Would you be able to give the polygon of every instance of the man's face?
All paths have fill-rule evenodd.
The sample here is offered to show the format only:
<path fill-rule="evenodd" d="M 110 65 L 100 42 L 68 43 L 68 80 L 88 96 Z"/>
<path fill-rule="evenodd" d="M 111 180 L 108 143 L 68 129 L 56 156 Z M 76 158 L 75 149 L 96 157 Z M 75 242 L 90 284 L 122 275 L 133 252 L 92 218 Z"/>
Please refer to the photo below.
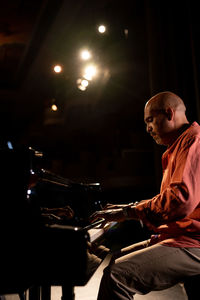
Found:
<path fill-rule="evenodd" d="M 168 139 L 170 132 L 171 126 L 170 128 L 170 123 L 167 117 L 167 115 L 165 111 L 160 109 L 152 109 L 150 105 L 145 108 L 144 115 L 144 120 L 146 125 L 146 129 L 148 133 L 152 136 L 156 143 L 162 145 L 168 145 L 169 143 L 169 139 Z"/>

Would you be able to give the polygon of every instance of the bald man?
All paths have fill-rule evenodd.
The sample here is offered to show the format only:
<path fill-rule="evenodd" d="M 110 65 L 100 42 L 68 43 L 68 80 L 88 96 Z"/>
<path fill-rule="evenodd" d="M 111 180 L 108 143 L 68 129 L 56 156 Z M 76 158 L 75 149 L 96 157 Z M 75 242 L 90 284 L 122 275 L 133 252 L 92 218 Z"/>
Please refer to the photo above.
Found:
<path fill-rule="evenodd" d="M 150 239 L 130 246 L 121 250 L 119 255 L 114 254 L 109 266 L 105 268 L 101 282 L 98 295 L 98 300 L 132 300 L 135 293 L 145 294 L 151 291 L 166 289 L 180 282 L 184 281 L 191 276 L 200 274 L 200 127 L 196 122 L 189 124 L 186 115 L 186 108 L 184 103 L 180 97 L 171 92 L 166 91 L 157 94 L 150 99 L 146 104 L 144 110 L 144 119 L 147 131 L 153 138 L 157 144 L 165 145 L 167 148 L 162 157 L 163 175 L 159 194 L 150 199 L 128 204 L 116 205 L 107 205 L 104 210 L 96 212 L 91 216 L 91 220 L 93 221 L 99 218 L 105 218 L 105 221 L 115 221 L 122 222 L 128 219 L 141 220 L 149 229 L 155 233 Z"/>

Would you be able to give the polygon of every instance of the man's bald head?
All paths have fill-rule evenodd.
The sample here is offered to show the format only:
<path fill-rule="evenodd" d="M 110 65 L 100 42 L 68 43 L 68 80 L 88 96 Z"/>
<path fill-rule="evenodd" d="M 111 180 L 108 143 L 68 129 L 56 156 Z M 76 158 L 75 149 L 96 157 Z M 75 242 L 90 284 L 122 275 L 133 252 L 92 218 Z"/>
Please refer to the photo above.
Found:
<path fill-rule="evenodd" d="M 179 110 L 185 113 L 186 109 L 185 105 L 183 101 L 180 97 L 173 93 L 168 91 L 163 91 L 165 92 L 161 92 L 155 95 L 146 102 L 145 109 L 150 106 L 152 110 L 153 109 L 158 110 L 166 109 L 169 107 L 170 107 L 175 110 Z"/>
<path fill-rule="evenodd" d="M 173 93 L 168 91 L 164 91 L 155 95 L 147 101 L 144 110 L 144 120 L 147 126 L 147 130 L 158 144 L 169 145 L 175 140 L 182 130 L 184 125 L 189 123 L 185 114 L 186 110 L 185 105 L 183 101 L 180 97 Z"/>

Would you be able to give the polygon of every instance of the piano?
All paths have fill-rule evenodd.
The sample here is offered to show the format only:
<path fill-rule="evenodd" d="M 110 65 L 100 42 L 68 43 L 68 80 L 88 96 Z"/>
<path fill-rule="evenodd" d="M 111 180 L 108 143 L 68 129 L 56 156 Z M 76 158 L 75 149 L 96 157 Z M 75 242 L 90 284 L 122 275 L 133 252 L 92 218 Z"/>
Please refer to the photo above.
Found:
<path fill-rule="evenodd" d="M 11 146 L 0 149 L 1 181 L 1 191 L 2 199 L 0 202 L 0 225 L 2 256 L 7 258 L 1 262 L 1 271 L 4 275 L 1 281 L 1 286 L 6 288 L 1 289 L 1 294 L 8 292 L 10 286 L 19 287 L 31 287 L 42 286 L 48 287 L 48 292 L 51 285 L 59 285 L 63 287 L 63 294 L 62 299 L 73 299 L 73 287 L 87 284 L 88 279 L 88 266 L 87 256 L 88 242 L 92 243 L 102 239 L 107 232 L 117 224 L 113 222 L 106 224 L 105 228 L 101 228 L 101 220 L 90 225 L 89 218 L 94 211 L 102 209 L 105 203 L 102 198 L 101 187 L 100 183 L 78 183 L 53 173 L 46 169 L 42 168 L 43 153 L 32 148 L 28 147 L 15 147 Z M 65 207 L 66 205 L 70 206 L 74 212 L 74 216 L 70 219 L 64 218 L 58 218 L 50 216 L 49 220 L 45 221 L 41 214 L 42 208 L 46 208 Z M 41 300 L 51 299 L 47 292 Z M 29 299 L 37 299 L 35 293 L 32 297 L 30 293 Z"/>

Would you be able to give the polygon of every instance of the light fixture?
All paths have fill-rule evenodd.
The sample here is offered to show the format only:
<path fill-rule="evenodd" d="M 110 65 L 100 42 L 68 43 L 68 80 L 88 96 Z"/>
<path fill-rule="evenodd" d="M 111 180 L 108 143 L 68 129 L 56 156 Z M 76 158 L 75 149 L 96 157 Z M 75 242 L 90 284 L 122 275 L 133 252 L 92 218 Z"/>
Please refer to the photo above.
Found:
<path fill-rule="evenodd" d="M 81 91 L 85 91 L 86 89 L 87 88 L 81 85 L 78 85 L 78 87 Z"/>
<path fill-rule="evenodd" d="M 85 87 L 87 87 L 89 83 L 88 80 L 84 79 L 81 81 L 81 85 Z"/>
<path fill-rule="evenodd" d="M 91 53 L 87 50 L 82 50 L 81 53 L 81 57 L 83 60 L 87 60 L 91 58 Z"/>
<path fill-rule="evenodd" d="M 63 70 L 62 69 L 61 65 L 55 65 L 54 67 L 54 71 L 55 73 L 59 73 Z"/>
<path fill-rule="evenodd" d="M 97 71 L 97 69 L 95 65 L 89 65 L 85 68 L 84 72 L 83 77 L 88 80 L 92 80 L 95 75 L 96 75 Z"/>
<path fill-rule="evenodd" d="M 99 33 L 105 33 L 106 29 L 107 28 L 103 25 L 99 25 L 98 28 Z"/>
<path fill-rule="evenodd" d="M 52 112 L 53 111 L 57 111 L 58 109 L 57 105 L 56 104 L 52 104 L 51 107 Z"/>
<path fill-rule="evenodd" d="M 80 78 L 78 79 L 77 80 L 77 85 L 80 90 L 85 91 L 89 84 L 88 80 Z"/>

